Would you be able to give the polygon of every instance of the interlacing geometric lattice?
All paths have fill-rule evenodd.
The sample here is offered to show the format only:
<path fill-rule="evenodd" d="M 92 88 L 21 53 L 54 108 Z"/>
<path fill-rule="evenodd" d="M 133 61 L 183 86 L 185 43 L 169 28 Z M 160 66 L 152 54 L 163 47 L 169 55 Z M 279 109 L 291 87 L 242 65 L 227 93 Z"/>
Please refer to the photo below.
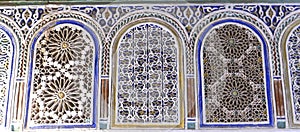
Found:
<path fill-rule="evenodd" d="M 209 123 L 233 123 L 238 122 L 242 123 L 253 122 L 264 122 L 268 121 L 268 113 L 266 91 L 264 80 L 265 79 L 263 67 L 264 65 L 262 55 L 263 55 L 261 42 L 258 39 L 249 29 L 233 24 L 227 24 L 214 28 L 209 32 L 204 41 L 202 62 L 203 68 L 203 76 L 204 84 L 203 88 L 204 104 L 204 122 Z"/>
<path fill-rule="evenodd" d="M 8 95 L 8 91 L 10 84 L 10 75 L 12 62 L 11 62 L 13 54 L 12 44 L 11 40 L 4 30 L 0 30 L 0 126 L 4 125 L 5 118 L 6 114 L 7 100 Z"/>
<path fill-rule="evenodd" d="M 174 35 L 168 30 L 166 28 L 156 24 L 150 23 L 140 24 L 126 31 L 119 42 L 118 51 L 118 62 L 117 67 L 118 76 L 117 90 L 116 113 L 117 111 L 116 123 L 122 124 L 131 123 L 152 123 L 156 124 L 161 123 L 179 123 L 180 119 L 179 93 L 178 58 L 178 43 L 175 39 Z"/>
<path fill-rule="evenodd" d="M 93 42 L 90 35 L 83 29 L 75 25 L 62 24 L 50 28 L 44 32 L 38 39 L 36 45 L 33 72 L 32 83 L 31 87 L 32 91 L 30 98 L 31 104 L 29 122 L 31 125 L 50 124 L 66 124 L 89 123 L 92 121 L 93 113 L 92 114 L 93 84 L 94 51 Z"/>
<path fill-rule="evenodd" d="M 300 46 L 299 48 L 300 40 L 300 27 L 298 26 L 290 33 L 288 38 L 287 41 L 287 46 L 288 60 L 288 64 L 289 70 L 291 91 L 292 105 L 294 107 L 293 109 L 294 119 L 296 123 L 300 123 L 300 72 L 299 74 L 300 66 L 300 59 L 299 61 L 300 53 Z"/>

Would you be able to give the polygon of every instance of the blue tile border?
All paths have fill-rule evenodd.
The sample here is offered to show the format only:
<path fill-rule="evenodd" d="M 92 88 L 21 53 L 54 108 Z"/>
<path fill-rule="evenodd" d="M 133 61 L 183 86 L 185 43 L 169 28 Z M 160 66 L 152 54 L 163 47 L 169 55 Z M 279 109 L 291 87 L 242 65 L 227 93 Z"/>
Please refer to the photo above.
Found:
<path fill-rule="evenodd" d="M 7 93 L 6 106 L 5 117 L 4 117 L 5 119 L 4 124 L 5 128 L 7 126 L 8 110 L 9 103 L 10 98 L 9 94 L 10 96 L 10 93 L 12 82 L 14 62 L 15 62 L 14 60 L 16 48 L 16 43 L 12 33 L 5 27 L 1 25 L 0 26 L 0 30 L 3 30 L 9 37 L 12 43 L 12 56 L 11 65 L 10 69 L 11 67 L 10 74 L 9 85 Z"/>
<path fill-rule="evenodd" d="M 198 84 L 199 93 L 198 100 L 199 104 L 198 105 L 199 109 L 200 123 L 200 127 L 249 127 L 253 127 L 257 126 L 262 127 L 273 127 L 274 125 L 274 121 L 272 103 L 271 96 L 270 75 L 270 70 L 268 53 L 268 47 L 266 42 L 264 38 L 260 32 L 254 26 L 247 22 L 241 20 L 233 19 L 224 19 L 226 20 L 221 20 L 213 23 L 208 26 L 203 32 L 200 37 L 198 42 L 197 53 L 197 58 L 198 62 L 197 67 L 198 65 L 198 71 L 197 71 L 199 76 L 198 81 L 199 86 Z M 268 105 L 269 119 L 269 123 L 265 124 L 228 124 L 205 124 L 203 120 L 203 111 L 202 90 L 201 61 L 200 54 L 202 43 L 203 40 L 206 35 L 214 26 L 225 23 L 229 22 L 235 23 L 239 24 L 244 25 L 253 30 L 259 37 L 263 44 L 264 59 L 265 67 L 266 83 L 267 91 L 266 89 L 267 95 Z"/>

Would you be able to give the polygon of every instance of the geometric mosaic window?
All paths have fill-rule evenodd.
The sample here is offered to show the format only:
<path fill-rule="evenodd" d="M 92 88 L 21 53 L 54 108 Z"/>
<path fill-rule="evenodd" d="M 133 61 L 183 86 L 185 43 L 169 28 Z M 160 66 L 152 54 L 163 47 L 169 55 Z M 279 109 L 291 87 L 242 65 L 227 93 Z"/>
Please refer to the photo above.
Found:
<path fill-rule="evenodd" d="M 292 108 L 293 122 L 296 124 L 300 124 L 300 72 L 299 74 L 300 66 L 300 46 L 299 48 L 300 42 L 300 27 L 298 26 L 294 28 L 289 35 L 286 43 L 287 45 L 286 52 L 288 55 L 288 64 L 290 83 L 291 98 L 292 104 Z"/>
<path fill-rule="evenodd" d="M 96 113 L 93 112 L 94 90 L 94 73 L 95 61 L 94 41 L 89 32 L 88 32 L 81 27 L 73 24 L 59 24 L 44 31 L 37 39 L 34 50 L 34 56 L 31 83 L 31 88 L 28 118 L 28 126 L 34 127 L 43 126 L 63 126 L 91 124 L 94 116 Z"/>
<path fill-rule="evenodd" d="M 266 83 L 266 75 L 264 66 L 266 65 L 264 61 L 263 45 L 256 35 L 252 31 L 245 27 L 237 24 L 233 24 L 229 23 L 229 24 L 218 25 L 209 31 L 203 40 L 203 45 L 201 55 L 202 87 L 199 87 L 202 89 L 200 97 L 202 100 L 202 113 L 202 121 L 203 125 L 214 126 L 230 125 L 232 126 L 240 124 L 248 125 L 259 124 L 265 124 L 269 122 L 269 110 Z"/>
<path fill-rule="evenodd" d="M 179 53 L 178 48 L 178 43 L 174 34 L 165 27 L 152 23 L 141 23 L 127 30 L 124 35 L 122 35 L 119 41 L 117 52 L 118 56 L 117 63 L 117 82 L 115 108 L 116 106 L 115 115 L 116 113 L 115 122 L 116 125 L 156 125 L 160 126 L 169 125 L 177 125 L 182 122 L 180 117 L 181 113 L 180 95 L 181 96 L 179 84 L 179 66 L 178 57 Z"/>
<path fill-rule="evenodd" d="M 2 29 L 2 27 L 0 27 L 0 127 L 2 127 L 6 125 L 7 112 L 9 92 L 10 91 L 12 74 L 13 66 L 12 66 L 14 55 L 13 43 L 10 37 L 5 30 Z"/>

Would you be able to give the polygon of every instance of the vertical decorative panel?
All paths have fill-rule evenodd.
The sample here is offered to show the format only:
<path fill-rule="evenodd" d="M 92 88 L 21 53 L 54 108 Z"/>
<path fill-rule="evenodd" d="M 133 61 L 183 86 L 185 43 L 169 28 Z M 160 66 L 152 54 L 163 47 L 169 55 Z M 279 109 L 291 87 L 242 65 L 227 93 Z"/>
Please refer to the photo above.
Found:
<path fill-rule="evenodd" d="M 98 83 L 98 47 L 98 43 L 94 33 L 87 27 L 81 23 L 74 21 L 60 21 L 59 24 L 50 27 L 35 38 L 32 47 L 31 73 L 29 83 L 29 99 L 27 103 L 27 127 L 34 128 L 60 128 L 95 127 L 96 113 L 97 108 L 96 106 Z"/>
<path fill-rule="evenodd" d="M 0 26 L 0 127 L 2 127 L 6 126 L 8 115 L 9 117 L 8 110 L 8 105 L 11 99 L 9 96 L 11 87 L 12 85 L 12 79 L 13 75 L 12 73 L 13 69 L 14 55 L 14 51 L 13 42 L 11 34 L 8 33 L 6 29 Z"/>
<path fill-rule="evenodd" d="M 190 76 L 186 76 L 187 84 L 187 93 L 186 102 L 187 102 L 186 106 L 187 111 L 186 124 L 186 128 L 189 129 L 195 129 L 196 127 L 196 104 L 195 95 L 197 95 L 195 89 L 195 78 Z"/>
<path fill-rule="evenodd" d="M 25 84 L 25 82 L 17 82 L 15 87 L 14 96 L 15 94 L 14 98 L 14 102 L 15 101 L 13 106 L 15 109 L 16 110 L 12 112 L 14 112 L 12 118 L 13 120 L 18 121 L 22 120 L 23 116 L 24 118 L 23 112 L 25 100 L 25 98 L 23 98 L 25 94 L 24 90 Z"/>
<path fill-rule="evenodd" d="M 274 80 L 274 90 L 275 96 L 276 106 L 276 110 L 277 114 L 275 114 L 279 117 L 283 117 L 285 116 L 284 103 L 282 85 L 281 79 L 276 80 L 278 79 Z"/>
<path fill-rule="evenodd" d="M 179 58 L 180 53 L 177 39 L 175 35 L 165 27 L 154 23 L 141 23 L 127 30 L 121 37 L 118 44 L 116 63 L 116 75 L 115 100 L 114 109 L 115 107 L 115 117 L 113 120 L 113 126 L 144 126 L 165 127 L 169 127 L 173 126 L 182 127 L 182 109 L 181 98 L 183 95 L 180 86 L 180 79 L 179 70 L 181 72 Z"/>
<path fill-rule="evenodd" d="M 279 128 L 283 128 L 287 127 L 285 125 L 286 120 L 285 115 L 285 108 L 284 110 L 285 105 L 284 100 L 284 96 L 282 86 L 282 81 L 281 79 L 277 77 L 278 78 L 274 78 L 274 83 L 273 81 L 274 87 L 275 102 L 276 110 L 277 126 Z"/>
<path fill-rule="evenodd" d="M 101 79 L 101 91 L 100 106 L 100 118 L 108 118 L 108 111 L 109 95 L 109 79 Z"/>
<path fill-rule="evenodd" d="M 200 58 L 199 63 L 200 85 L 200 126 L 217 126 L 215 127 L 224 126 L 230 127 L 239 126 L 268 126 L 272 124 L 272 115 L 270 94 L 269 73 L 266 46 L 263 40 L 256 30 L 248 28 L 237 23 L 228 23 L 224 24 L 213 24 L 214 28 L 205 30 L 205 33 L 200 40 L 201 52 L 198 57 Z M 243 22 L 238 22 L 243 24 Z"/>
<path fill-rule="evenodd" d="M 194 118 L 196 117 L 196 113 L 195 106 L 196 108 L 195 97 L 195 93 L 196 95 L 194 82 L 195 79 L 193 78 L 187 78 L 187 103 L 188 101 L 187 106 L 187 114 L 188 118 Z"/>

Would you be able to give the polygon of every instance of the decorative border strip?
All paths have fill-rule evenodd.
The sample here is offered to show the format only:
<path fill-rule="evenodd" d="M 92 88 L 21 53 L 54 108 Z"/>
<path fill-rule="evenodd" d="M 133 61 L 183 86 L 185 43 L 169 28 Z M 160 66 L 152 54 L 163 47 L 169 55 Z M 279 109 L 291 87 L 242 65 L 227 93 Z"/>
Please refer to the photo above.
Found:
<path fill-rule="evenodd" d="M 5 113 L 4 118 L 4 127 L 8 126 L 7 125 L 7 124 L 11 124 L 7 122 L 8 118 L 9 118 L 9 114 L 7 113 L 11 113 L 9 111 L 10 102 L 12 102 L 10 95 L 12 95 L 11 92 L 12 90 L 13 92 L 14 81 L 13 79 L 15 75 L 12 73 L 14 73 L 15 61 L 15 56 L 17 56 L 16 52 L 17 50 L 16 46 L 16 42 L 14 36 L 11 32 L 12 31 L 9 31 L 7 27 L 0 25 L 0 30 L 4 31 L 9 37 L 12 43 L 12 60 L 10 60 L 11 62 L 9 78 L 9 83 L 8 88 L 4 94 L 5 97 L 6 95 L 6 99 L 3 101 L 6 102 L 5 109 L 6 109 L 4 113 Z"/>

